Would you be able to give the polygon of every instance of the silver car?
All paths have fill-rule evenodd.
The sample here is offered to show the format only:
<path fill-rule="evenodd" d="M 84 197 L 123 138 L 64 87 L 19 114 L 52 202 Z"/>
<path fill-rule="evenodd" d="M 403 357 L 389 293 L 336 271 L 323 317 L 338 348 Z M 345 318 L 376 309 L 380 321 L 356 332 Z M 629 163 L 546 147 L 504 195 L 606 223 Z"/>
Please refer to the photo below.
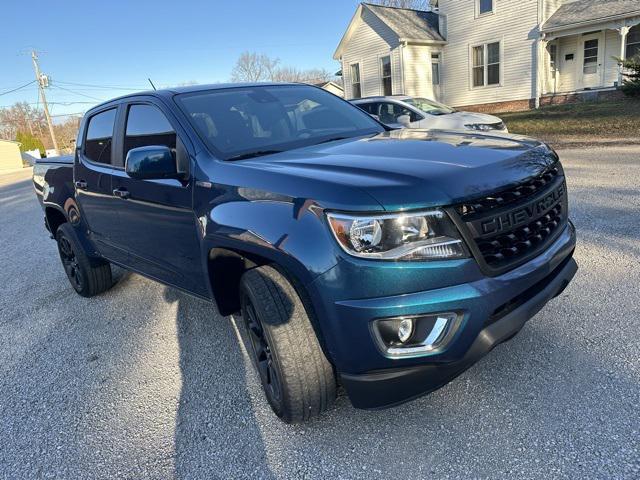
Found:
<path fill-rule="evenodd" d="M 401 96 L 377 96 L 350 101 L 388 126 L 400 128 L 441 129 L 462 129 L 487 132 L 491 131 L 508 132 L 505 123 L 499 118 L 491 115 L 473 112 L 459 111 L 433 100 L 419 97 Z"/>

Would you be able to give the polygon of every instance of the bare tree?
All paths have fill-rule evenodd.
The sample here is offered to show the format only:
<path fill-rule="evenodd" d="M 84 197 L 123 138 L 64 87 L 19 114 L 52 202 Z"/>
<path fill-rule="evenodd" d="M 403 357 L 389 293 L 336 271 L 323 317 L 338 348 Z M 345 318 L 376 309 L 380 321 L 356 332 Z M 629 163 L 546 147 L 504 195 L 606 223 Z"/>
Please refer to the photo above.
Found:
<path fill-rule="evenodd" d="M 241 54 L 232 71 L 231 80 L 235 82 L 257 82 L 262 81 L 285 82 L 318 83 L 334 80 L 334 76 L 326 69 L 315 68 L 303 70 L 290 66 L 280 66 L 280 59 L 273 59 L 264 54 L 259 54 L 252 52 L 245 52 Z"/>
<path fill-rule="evenodd" d="M 68 154 L 73 152 L 74 147 L 77 136 L 81 118 L 80 116 L 71 115 L 64 120 L 66 121 L 54 123 L 55 134 L 62 154 Z"/>
<path fill-rule="evenodd" d="M 330 72 L 325 69 L 316 69 L 300 70 L 294 67 L 285 66 L 276 69 L 273 73 L 271 80 L 278 82 L 293 82 L 312 83 L 312 84 L 324 82 L 331 80 L 333 76 Z"/>
<path fill-rule="evenodd" d="M 14 139 L 18 132 L 27 132 L 36 137 L 40 138 L 44 141 L 48 135 L 43 135 L 47 130 L 47 124 L 43 112 L 34 108 L 25 102 L 19 102 L 8 108 L 0 109 L 0 138 L 7 139 Z"/>
<path fill-rule="evenodd" d="M 242 52 L 232 71 L 231 78 L 233 82 L 254 82 L 267 81 L 272 79 L 279 61 L 278 59 L 272 59 L 264 54 L 258 54 L 254 52 Z"/>
<path fill-rule="evenodd" d="M 418 10 L 424 10 L 426 11 L 431 9 L 431 5 L 433 2 L 429 0 L 370 0 L 372 3 L 384 6 L 402 8 Z"/>

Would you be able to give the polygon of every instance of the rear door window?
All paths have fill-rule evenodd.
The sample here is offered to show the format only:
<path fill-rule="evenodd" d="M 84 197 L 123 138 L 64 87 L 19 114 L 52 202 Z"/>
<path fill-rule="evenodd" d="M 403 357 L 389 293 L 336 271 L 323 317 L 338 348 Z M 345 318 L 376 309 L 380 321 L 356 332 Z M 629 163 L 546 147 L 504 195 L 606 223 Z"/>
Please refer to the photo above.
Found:
<path fill-rule="evenodd" d="M 85 156 L 90 160 L 98 163 L 111 164 L 111 157 L 114 127 L 117 109 L 113 108 L 99 113 L 91 117 L 88 122 L 84 151 Z"/>

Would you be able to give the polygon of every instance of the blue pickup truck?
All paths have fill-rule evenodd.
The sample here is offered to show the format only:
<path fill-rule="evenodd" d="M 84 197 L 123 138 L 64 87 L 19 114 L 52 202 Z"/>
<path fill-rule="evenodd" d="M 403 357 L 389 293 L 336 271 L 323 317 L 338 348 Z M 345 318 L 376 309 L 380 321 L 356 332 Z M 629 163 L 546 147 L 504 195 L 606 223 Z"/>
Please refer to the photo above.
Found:
<path fill-rule="evenodd" d="M 455 131 L 391 130 L 344 100 L 317 88 L 298 84 L 244 84 L 188 87 L 129 95 L 102 104 L 85 113 L 72 159 L 37 162 L 33 178 L 47 228 L 57 243 L 62 263 L 73 289 L 88 298 L 112 287 L 112 263 L 215 303 L 222 316 L 241 312 L 246 337 L 269 404 L 284 422 L 302 422 L 330 408 L 341 385 L 355 407 L 369 409 L 393 406 L 441 387 L 499 344 L 513 337 L 548 301 L 562 292 L 576 272 L 574 227 L 569 220 L 565 173 L 556 153 L 545 144 L 525 137 Z"/>

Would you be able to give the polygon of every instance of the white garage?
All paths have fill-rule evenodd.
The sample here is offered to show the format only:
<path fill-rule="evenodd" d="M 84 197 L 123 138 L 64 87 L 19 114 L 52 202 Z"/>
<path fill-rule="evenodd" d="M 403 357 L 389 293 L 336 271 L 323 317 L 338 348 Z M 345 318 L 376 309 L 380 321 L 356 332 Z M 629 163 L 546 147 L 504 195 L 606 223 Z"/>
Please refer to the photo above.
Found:
<path fill-rule="evenodd" d="M 19 169 L 23 167 L 22 159 L 19 148 L 20 143 L 12 141 L 0 139 L 0 171 L 3 171 Z"/>

